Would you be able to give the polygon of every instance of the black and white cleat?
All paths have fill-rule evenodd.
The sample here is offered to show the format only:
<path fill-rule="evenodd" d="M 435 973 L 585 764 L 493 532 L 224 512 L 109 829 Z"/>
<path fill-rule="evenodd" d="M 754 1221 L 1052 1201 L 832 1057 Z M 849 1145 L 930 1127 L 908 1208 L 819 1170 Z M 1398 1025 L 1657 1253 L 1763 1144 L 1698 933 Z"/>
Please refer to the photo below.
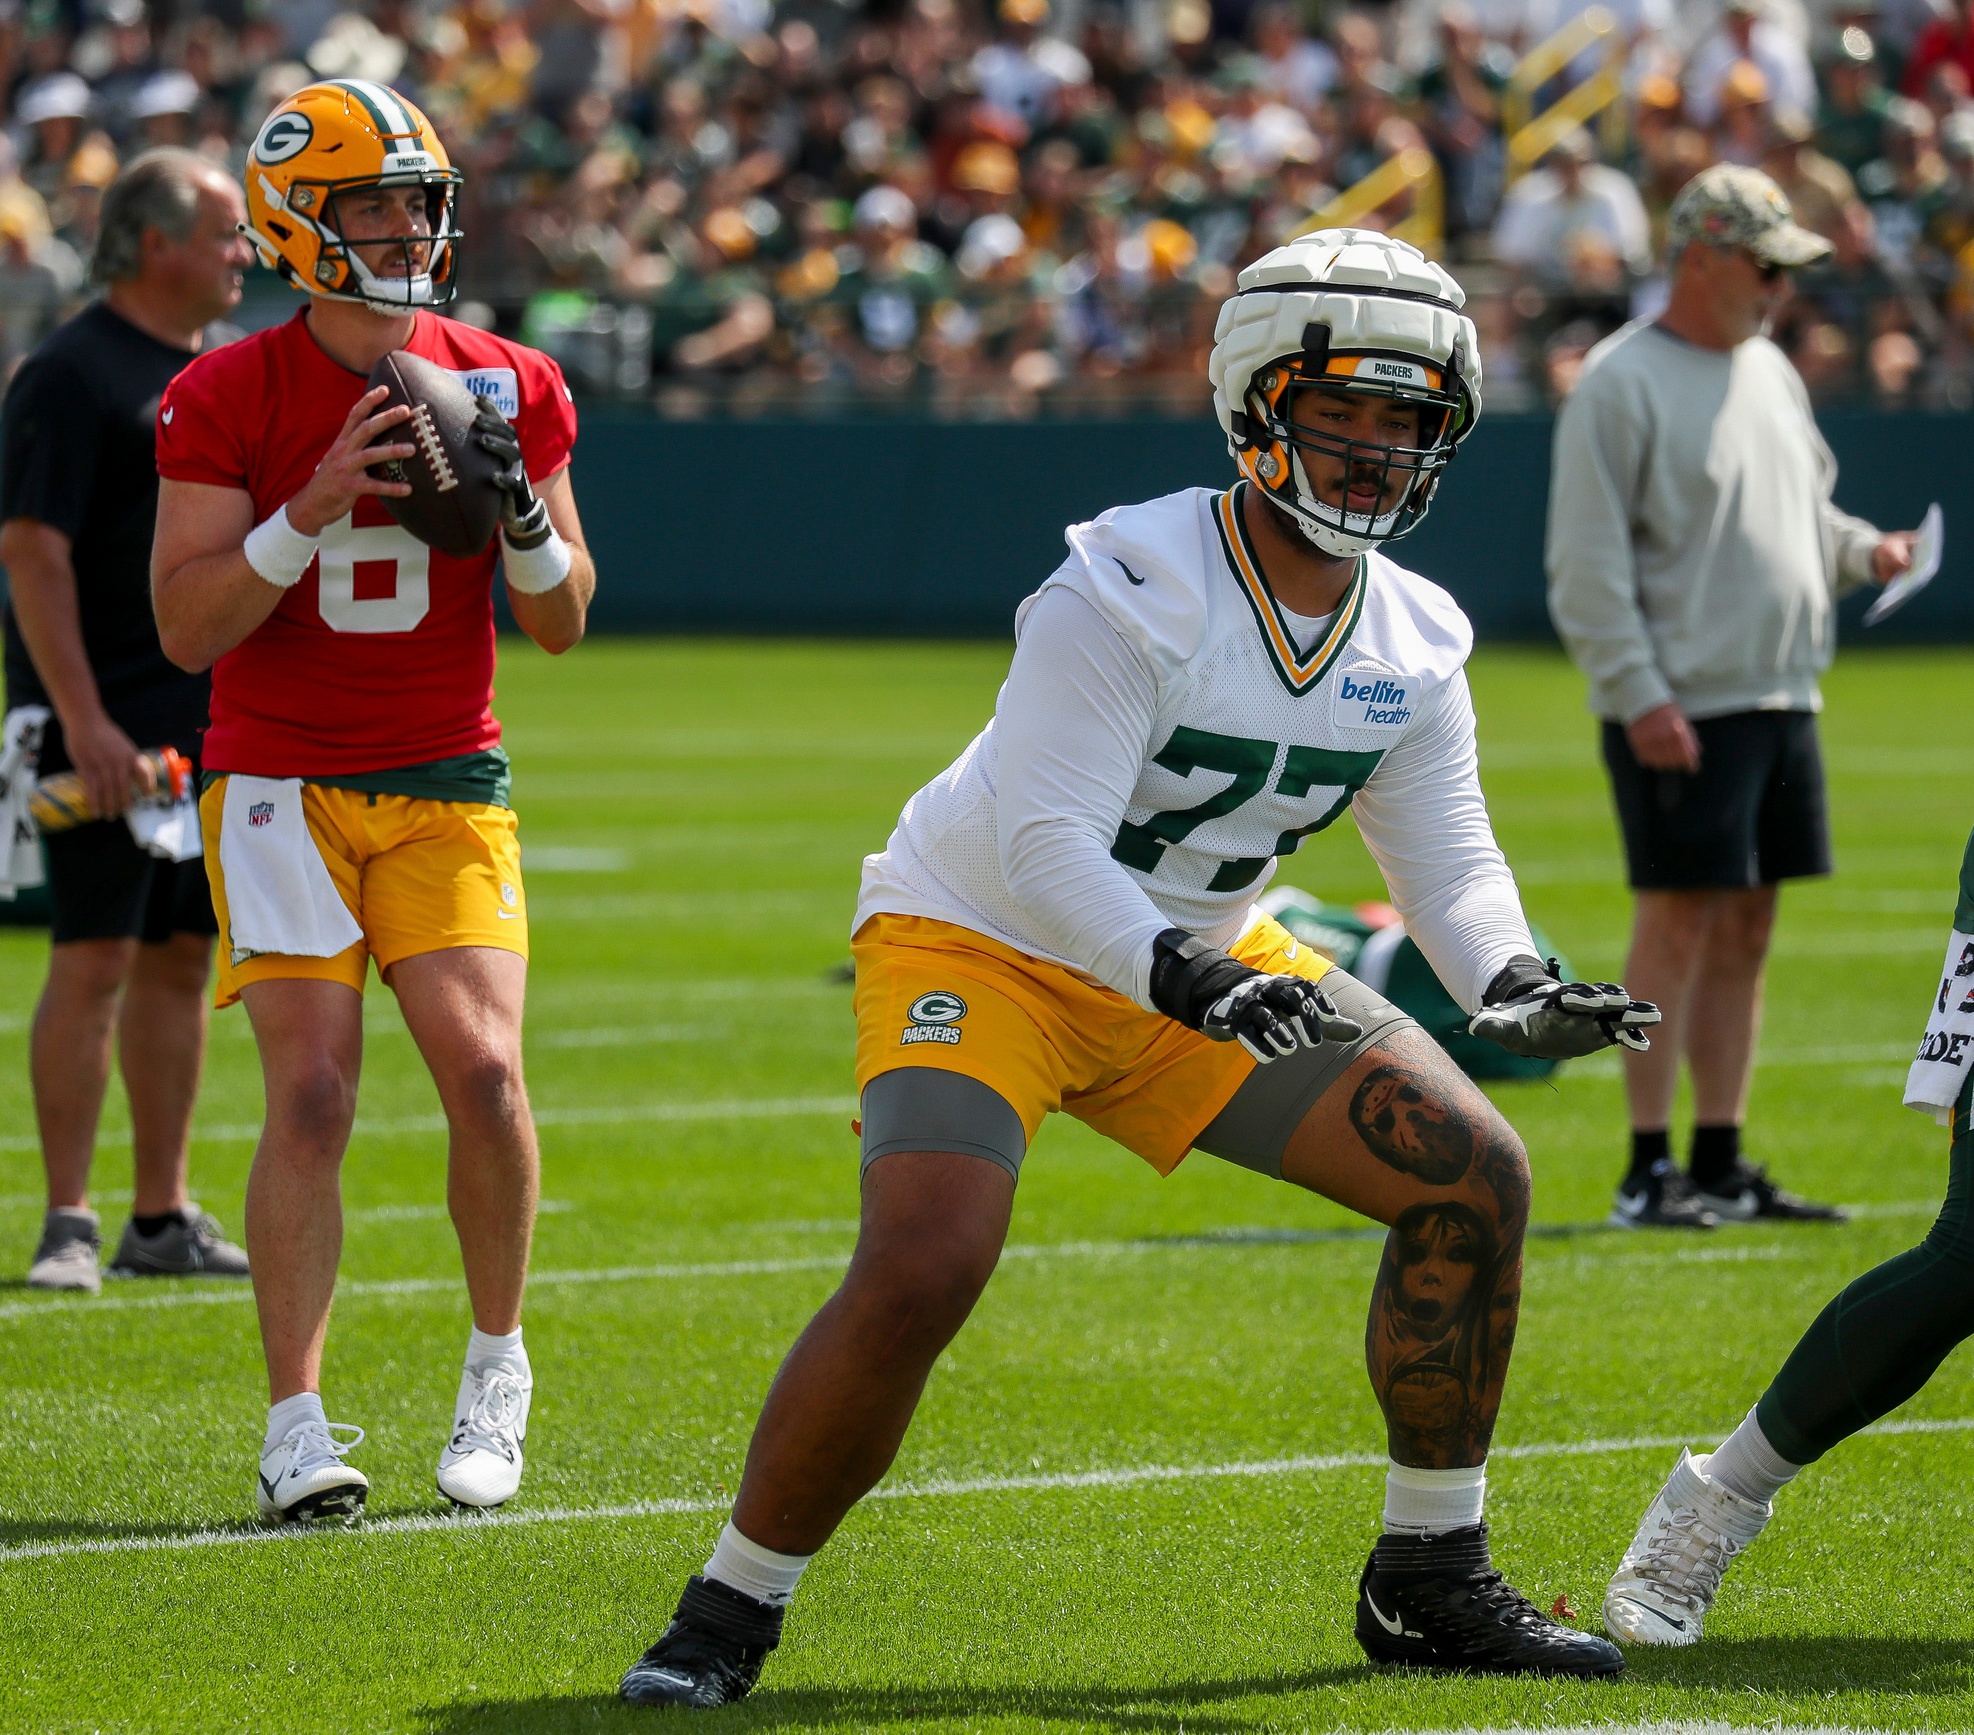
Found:
<path fill-rule="evenodd" d="M 695 1575 L 690 1578 L 672 1620 L 662 1635 L 626 1673 L 619 1686 L 620 1697 L 632 1704 L 712 1708 L 741 1699 L 754 1687 L 765 1659 L 780 1641 L 785 1608 L 763 1603 L 724 1584 Z"/>
<path fill-rule="evenodd" d="M 1614 1677 L 1626 1668 L 1621 1652 L 1609 1640 L 1568 1627 L 1546 1616 L 1491 1565 L 1485 1523 L 1437 1537 L 1381 1536 L 1360 1580 L 1356 1621 L 1356 1638 L 1372 1662 L 1465 1673 Z"/>

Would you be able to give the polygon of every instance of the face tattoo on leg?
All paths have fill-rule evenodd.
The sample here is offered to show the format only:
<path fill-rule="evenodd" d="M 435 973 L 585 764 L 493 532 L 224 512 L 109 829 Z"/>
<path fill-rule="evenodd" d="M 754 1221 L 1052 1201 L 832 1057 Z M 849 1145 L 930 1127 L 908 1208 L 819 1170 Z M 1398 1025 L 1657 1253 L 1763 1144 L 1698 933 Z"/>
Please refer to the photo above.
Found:
<path fill-rule="evenodd" d="M 1516 1332 L 1521 1288 L 1521 1253 L 1529 1206 L 1529 1182 L 1519 1143 L 1483 1103 L 1473 1113 L 1467 1101 L 1420 1069 L 1384 1063 L 1366 1074 L 1353 1096 L 1349 1115 L 1369 1151 L 1388 1166 L 1436 1187 L 1466 1183 L 1467 1199 L 1422 1201 L 1399 1214 L 1387 1239 L 1367 1321 L 1367 1365 L 1386 1416 L 1393 1459 L 1423 1468 L 1456 1468 L 1482 1462 L 1490 1441 Z"/>
<path fill-rule="evenodd" d="M 1449 1464 L 1483 1437 L 1478 1411 L 1489 1357 L 1485 1326 L 1495 1254 L 1494 1238 L 1477 1212 L 1457 1202 L 1413 1206 L 1400 1216 L 1388 1240 L 1376 1287 L 1366 1348 L 1373 1379 L 1382 1397 L 1393 1440 L 1405 1439 L 1420 1463 Z"/>
<path fill-rule="evenodd" d="M 1401 1065 L 1381 1064 L 1366 1074 L 1353 1096 L 1348 1115 L 1368 1148 L 1385 1165 L 1436 1186 L 1450 1186 L 1466 1176 L 1473 1160 L 1473 1129 L 1442 1100 L 1425 1077 Z"/>

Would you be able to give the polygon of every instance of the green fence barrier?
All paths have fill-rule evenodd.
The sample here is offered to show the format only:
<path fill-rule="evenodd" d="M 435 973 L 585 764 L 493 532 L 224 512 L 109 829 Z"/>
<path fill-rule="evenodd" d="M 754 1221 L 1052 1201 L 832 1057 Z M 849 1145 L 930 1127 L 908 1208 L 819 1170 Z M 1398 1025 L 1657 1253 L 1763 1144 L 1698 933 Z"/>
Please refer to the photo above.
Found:
<path fill-rule="evenodd" d="M 906 419 L 666 421 L 601 404 L 585 407 L 575 467 L 579 499 L 602 579 L 593 621 L 598 631 L 1007 636 L 1015 607 L 1061 560 L 1063 527 L 1103 509 L 1193 485 L 1225 486 L 1234 473 L 1217 425 L 1192 419 L 964 423 Z M 1454 592 L 1485 639 L 1525 641 L 1551 638 L 1543 596 L 1542 548 L 1552 420 L 1545 416 L 1486 417 L 1447 473 L 1430 518 L 1393 552 Z M 1974 417 L 1835 412 L 1823 424 L 1842 467 L 1839 503 L 1888 527 L 1914 526 L 1931 499 L 1947 508 L 1947 561 L 1932 589 L 1870 636 L 1873 641 L 1974 638 L 1974 516 L 1958 513 L 1959 491 L 1974 468 Z M 1865 604 L 1856 599 L 1843 610 L 1848 631 Z"/>

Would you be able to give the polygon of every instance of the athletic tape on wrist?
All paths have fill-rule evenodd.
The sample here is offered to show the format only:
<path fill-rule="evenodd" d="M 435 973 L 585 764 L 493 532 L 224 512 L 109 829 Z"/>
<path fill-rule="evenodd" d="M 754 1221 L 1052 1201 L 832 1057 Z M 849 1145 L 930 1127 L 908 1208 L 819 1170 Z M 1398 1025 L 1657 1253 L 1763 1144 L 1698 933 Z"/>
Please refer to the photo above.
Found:
<path fill-rule="evenodd" d="M 552 532 L 546 541 L 532 548 L 517 548 L 509 542 L 504 529 L 501 536 L 503 566 L 507 583 L 512 589 L 525 594 L 541 594 L 556 588 L 566 579 L 572 567 L 572 555 L 569 545 L 557 534 Z"/>
<path fill-rule="evenodd" d="M 278 588 L 288 589 L 298 582 L 317 552 L 319 537 L 307 536 L 292 527 L 285 504 L 248 534 L 243 545 L 243 553 L 248 563 L 263 580 Z"/>

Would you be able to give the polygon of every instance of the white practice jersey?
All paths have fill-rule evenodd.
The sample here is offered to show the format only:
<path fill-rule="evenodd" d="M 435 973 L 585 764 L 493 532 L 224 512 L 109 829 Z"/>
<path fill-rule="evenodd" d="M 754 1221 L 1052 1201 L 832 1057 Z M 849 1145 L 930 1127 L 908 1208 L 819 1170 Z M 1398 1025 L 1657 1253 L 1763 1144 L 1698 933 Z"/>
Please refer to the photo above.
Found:
<path fill-rule="evenodd" d="M 1148 1007 L 1153 938 L 1174 926 L 1226 947 L 1258 918 L 1253 906 L 1281 857 L 1350 809 L 1408 927 L 1449 990 L 1468 1010 L 1511 955 L 1535 953 L 1514 882 L 1490 830 L 1477 776 L 1474 716 L 1464 674 L 1472 627 L 1445 591 L 1374 552 L 1364 556 L 1320 643 L 1299 645 L 1267 586 L 1242 522 L 1238 491 L 1193 490 L 1114 510 L 1068 530 L 1069 557 L 1017 614 L 1017 650 L 992 721 L 951 766 L 910 799 L 883 853 L 867 858 L 855 926 L 882 912 L 940 918 L 1090 975 Z"/>

